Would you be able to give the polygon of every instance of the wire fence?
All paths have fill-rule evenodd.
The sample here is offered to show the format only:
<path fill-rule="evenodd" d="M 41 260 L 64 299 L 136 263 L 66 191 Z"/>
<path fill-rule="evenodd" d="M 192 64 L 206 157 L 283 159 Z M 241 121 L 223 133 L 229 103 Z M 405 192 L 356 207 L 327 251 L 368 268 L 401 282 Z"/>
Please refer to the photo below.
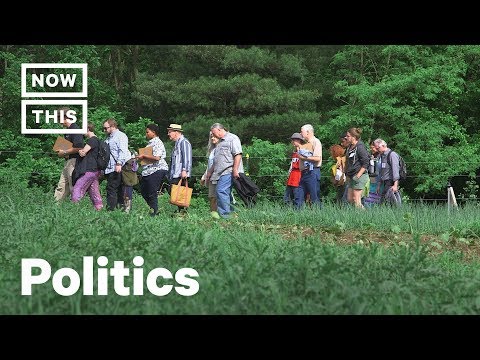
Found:
<path fill-rule="evenodd" d="M 286 183 L 288 176 L 288 170 L 286 169 L 284 174 L 263 174 L 265 175 L 252 174 L 248 172 L 250 160 L 265 160 L 265 157 L 257 156 L 252 156 L 246 153 L 242 158 L 244 161 L 245 169 L 248 176 L 254 179 L 263 178 L 284 178 Z M 58 157 L 57 153 L 53 151 L 41 151 L 9 150 L 0 150 L 0 156 L 3 154 L 11 154 L 23 152 L 29 154 L 46 155 L 49 157 Z M 408 198 L 408 201 L 417 202 L 447 202 L 449 196 L 446 194 L 445 198 Z M 406 177 L 412 179 L 419 178 L 440 178 L 445 179 L 446 174 L 434 174 L 430 173 L 428 174 L 414 175 L 410 174 Z M 38 176 L 42 175 L 51 176 L 59 175 L 59 171 L 32 171 L 31 175 Z M 434 162 L 428 161 L 412 161 L 405 164 L 450 164 L 450 161 L 438 161 Z M 449 178 L 480 178 L 480 175 L 456 174 L 448 175 Z M 457 201 L 462 202 L 476 202 L 480 200 L 475 197 L 467 197 L 461 196 L 456 198 Z M 262 193 L 259 195 L 263 198 L 274 199 L 283 199 L 283 195 L 276 195 Z M 11 174 L 16 174 L 20 175 L 16 169 L 2 168 L 2 172 L 7 172 Z M 194 160 L 207 162 L 206 156 L 191 156 Z M 275 160 L 281 160 L 286 162 L 286 167 L 290 162 L 292 157 L 286 157 L 282 158 L 276 157 Z M 190 177 L 196 180 L 200 179 L 204 175 L 202 174 L 192 174 Z M 204 195 L 204 192 L 194 192 L 193 195 Z M 322 174 L 323 179 L 326 176 Z M 331 178 L 329 174 L 327 178 Z"/>
<path fill-rule="evenodd" d="M 41 154 L 48 155 L 52 157 L 58 157 L 57 152 L 51 151 L 36 151 L 14 150 L 0 150 L 0 156 L 4 153 L 17 153 L 21 152 L 31 154 Z M 449 164 L 452 162 L 450 161 L 405 161 L 406 164 Z M 248 154 L 244 154 L 246 155 L 241 158 L 246 159 L 257 159 L 264 160 L 266 157 L 256 156 L 252 156 Z M 290 162 L 292 157 L 276 157 L 275 160 L 281 160 Z M 207 160 L 207 156 L 191 156 L 195 159 L 200 159 Z"/>
<path fill-rule="evenodd" d="M 283 178 L 288 179 L 288 174 L 287 169 L 285 174 L 268 174 L 262 175 L 248 174 L 249 177 L 256 178 L 263 178 L 267 177 L 272 178 Z M 438 174 L 427 174 L 423 175 L 407 175 L 407 178 L 430 178 L 435 177 L 444 178 L 446 175 Z M 32 171 L 36 174 L 41 175 L 51 175 L 56 174 L 59 172 L 48 171 L 50 172 L 40 171 Z M 480 175 L 473 176 L 469 175 L 461 174 L 455 175 L 449 175 L 449 177 L 457 177 L 480 178 Z M 202 177 L 203 173 L 201 174 L 190 174 L 192 178 Z M 17 169 L 8 169 L 4 168 L 2 171 L 13 172 L 17 172 Z M 322 177 L 326 177 L 323 174 Z"/>
<path fill-rule="evenodd" d="M 265 160 L 265 157 L 255 156 L 250 156 L 249 154 L 245 154 L 242 158 L 247 171 L 248 171 L 249 164 L 250 160 Z M 436 177 L 443 178 L 446 176 L 443 174 L 433 174 L 423 174 L 417 175 L 407 174 L 407 178 L 429 178 Z M 413 161 L 409 162 L 406 162 L 406 164 L 450 164 L 450 161 L 439 161 L 435 162 L 427 161 Z M 52 157 L 58 157 L 57 152 L 33 151 L 28 151 L 27 154 L 39 154 L 48 155 Z M 284 175 L 274 174 L 269 174 L 259 175 L 249 174 L 250 177 L 288 177 L 287 170 Z M 480 178 L 480 175 L 458 174 L 453 174 L 448 176 L 451 177 Z M 25 152 L 25 150 L 0 150 L 0 156 L 3 153 L 12 153 Z M 207 162 L 207 158 L 204 156 L 192 156 L 192 158 L 197 160 Z M 291 160 L 291 157 L 286 157 L 282 158 L 276 157 L 275 160 L 280 160 L 284 161 L 288 164 Z M 204 174 L 197 174 L 195 175 L 190 175 L 193 177 L 200 177 Z M 35 172 L 41 174 L 50 174 L 43 172 Z"/>
<path fill-rule="evenodd" d="M 416 202 L 446 202 L 448 199 L 446 194 L 446 198 L 408 198 L 407 201 Z M 53 176 L 60 175 L 58 171 L 43 172 L 37 171 L 32 171 L 32 175 L 36 176 L 41 175 L 49 175 Z M 281 200 L 285 197 L 282 195 L 274 195 L 262 193 L 260 195 L 261 198 Z M 456 197 L 457 202 L 478 202 L 479 199 L 470 197 L 461 197 Z M 14 169 L 5 169 L 5 168 L 0 171 L 10 173 L 19 177 L 21 175 Z M 194 195 L 198 196 L 203 195 L 208 191 L 206 187 L 204 192 L 193 192 L 193 196 Z M 191 178 L 200 179 L 203 174 L 197 174 L 195 175 L 191 175 Z M 249 175 L 249 177 L 254 178 L 260 178 L 265 177 L 260 175 Z M 286 176 L 282 175 L 266 175 L 272 177 L 281 177 L 286 179 Z"/>

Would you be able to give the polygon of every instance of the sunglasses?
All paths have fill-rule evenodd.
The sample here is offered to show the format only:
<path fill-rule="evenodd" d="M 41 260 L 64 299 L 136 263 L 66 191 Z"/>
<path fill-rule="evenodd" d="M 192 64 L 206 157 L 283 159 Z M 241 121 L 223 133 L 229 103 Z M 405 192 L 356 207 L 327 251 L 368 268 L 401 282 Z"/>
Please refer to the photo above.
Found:
<path fill-rule="evenodd" d="M 103 127 L 103 131 L 105 131 L 109 129 L 111 127 Z"/>

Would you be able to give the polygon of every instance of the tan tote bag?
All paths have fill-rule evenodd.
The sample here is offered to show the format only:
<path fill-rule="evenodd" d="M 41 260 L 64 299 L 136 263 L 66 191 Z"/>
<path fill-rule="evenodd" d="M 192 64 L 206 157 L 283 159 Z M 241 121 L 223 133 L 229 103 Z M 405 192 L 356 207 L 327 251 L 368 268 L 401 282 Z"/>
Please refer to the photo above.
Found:
<path fill-rule="evenodd" d="M 182 179 L 180 179 L 177 185 L 173 184 L 171 186 L 170 204 L 179 206 L 184 207 L 189 207 L 193 190 L 193 189 L 188 187 L 188 182 L 186 179 L 186 185 L 184 186 L 179 185 L 181 184 Z"/>

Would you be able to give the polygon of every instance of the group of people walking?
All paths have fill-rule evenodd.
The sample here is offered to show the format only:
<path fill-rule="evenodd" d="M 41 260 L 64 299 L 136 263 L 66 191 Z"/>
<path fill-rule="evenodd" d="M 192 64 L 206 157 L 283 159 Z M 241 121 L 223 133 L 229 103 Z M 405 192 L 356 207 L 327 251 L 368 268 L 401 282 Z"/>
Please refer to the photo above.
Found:
<path fill-rule="evenodd" d="M 122 173 L 128 163 L 133 164 L 131 170 L 135 172 L 138 160 L 143 163 L 140 184 L 142 196 L 150 207 L 150 216 L 158 216 L 158 191 L 165 178 L 171 184 L 186 185 L 191 175 L 192 165 L 192 146 L 188 139 L 184 136 L 182 126 L 178 124 L 170 124 L 167 130 L 168 138 L 175 143 L 170 159 L 170 167 L 166 161 L 166 149 L 159 136 L 161 132 L 157 124 L 149 124 L 146 128 L 147 147 L 152 147 L 151 154 L 133 154 L 129 151 L 128 136 L 118 128 L 117 122 L 113 119 L 107 119 L 103 124 L 103 129 L 110 152 L 108 162 L 105 169 L 101 169 L 97 161 L 101 143 L 95 133 L 93 124 L 88 124 L 85 144 L 81 134 L 67 134 L 64 138 L 73 144 L 71 148 L 57 151 L 59 157 L 65 158 L 65 163 L 54 196 L 58 202 L 70 198 L 74 202 L 78 202 L 88 193 L 95 209 L 100 210 L 104 207 L 99 187 L 100 178 L 103 174 L 107 182 L 107 210 L 111 211 L 118 208 L 129 211 L 131 207 L 132 186 L 125 183 Z M 209 144 L 209 159 L 208 166 L 202 181 L 208 186 L 212 216 L 228 218 L 233 211 L 231 194 L 233 181 L 243 173 L 242 150 L 240 139 L 234 134 L 228 132 L 222 124 L 216 123 L 211 126 Z M 63 126 L 69 129 L 80 129 L 66 117 L 63 120 Z M 180 205 L 176 212 L 185 214 L 186 208 Z M 61 113 L 67 114 L 68 108 L 63 108 Z"/>
<path fill-rule="evenodd" d="M 108 163 L 104 169 L 99 166 L 98 159 L 102 143 L 95 134 L 94 124 L 88 123 L 85 144 L 82 134 L 69 134 L 64 137 L 73 144 L 71 148 L 58 151 L 58 156 L 66 159 L 54 196 L 57 202 L 68 198 L 77 203 L 88 193 L 95 209 L 103 209 L 103 201 L 100 193 L 99 184 L 102 174 L 107 182 L 106 210 L 122 209 L 127 212 L 131 209 L 132 185 L 126 182 L 122 172 L 129 165 L 128 169 L 136 173 L 138 162 L 142 163 L 140 188 L 142 196 L 151 210 L 151 216 L 158 216 L 158 191 L 166 178 L 169 184 L 186 185 L 191 176 L 192 164 L 192 145 L 184 135 L 182 125 L 171 123 L 167 129 L 168 138 L 175 143 L 168 166 L 165 147 L 160 137 L 161 131 L 156 123 L 147 125 L 145 134 L 148 141 L 146 148 L 151 147 L 151 152 L 139 154 L 129 152 L 128 136 L 119 129 L 116 121 L 110 117 L 103 124 L 103 130 L 106 136 L 105 143 L 109 145 Z M 348 202 L 363 209 L 369 194 L 377 194 L 382 200 L 393 199 L 398 202 L 399 170 L 399 156 L 389 148 L 383 139 L 378 139 L 369 144 L 373 154 L 368 153 L 366 146 L 361 140 L 362 129 L 352 128 L 340 136 L 340 144 L 333 145 L 329 150 L 336 163 L 332 168 L 332 182 L 337 188 L 337 200 Z M 200 183 L 208 187 L 211 216 L 215 218 L 228 218 L 234 212 L 232 186 L 245 178 L 242 157 L 242 145 L 238 136 L 230 132 L 220 123 L 214 123 L 210 129 L 207 152 L 208 164 Z M 321 206 L 320 185 L 322 158 L 322 143 L 315 137 L 313 125 L 307 124 L 301 127 L 299 133 L 293 133 L 290 139 L 294 149 L 291 161 L 284 200 L 300 210 L 307 201 L 314 206 Z M 77 125 L 65 117 L 62 125 L 69 129 L 79 129 Z M 186 208 L 180 205 L 176 212 L 185 214 Z M 67 114 L 68 108 L 62 108 L 63 114 Z M 372 170 L 371 161 L 375 163 Z"/>
<path fill-rule="evenodd" d="M 389 148 L 384 140 L 379 138 L 370 142 L 370 153 L 361 139 L 362 130 L 358 128 L 352 128 L 340 135 L 340 143 L 330 147 L 331 158 L 336 162 L 332 167 L 331 179 L 337 190 L 337 203 L 352 203 L 358 208 L 370 207 L 374 204 L 387 203 L 397 206 L 401 204 L 401 198 L 399 190 L 400 174 L 400 155 Z"/>
<path fill-rule="evenodd" d="M 367 203 L 387 202 L 398 205 L 402 202 L 399 191 L 399 180 L 400 158 L 397 153 L 389 149 L 385 141 L 379 138 L 370 143 L 371 155 L 361 139 L 362 130 L 358 128 L 351 128 L 340 136 L 340 143 L 330 147 L 330 152 L 335 163 L 332 167 L 331 181 L 337 189 L 337 202 L 354 204 L 357 208 L 364 208 Z M 301 128 L 301 132 L 292 134 L 290 140 L 294 149 L 292 156 L 284 199 L 286 203 L 293 204 L 297 210 L 304 206 L 305 201 L 309 201 L 313 205 L 321 205 L 320 196 L 320 168 L 322 161 L 322 146 L 319 140 L 315 138 L 313 127 L 309 123 Z"/>

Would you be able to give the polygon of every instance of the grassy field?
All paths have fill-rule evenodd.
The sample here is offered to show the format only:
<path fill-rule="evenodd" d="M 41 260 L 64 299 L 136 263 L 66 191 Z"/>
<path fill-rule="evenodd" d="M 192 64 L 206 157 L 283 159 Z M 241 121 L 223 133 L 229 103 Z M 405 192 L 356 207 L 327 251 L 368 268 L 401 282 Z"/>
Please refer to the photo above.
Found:
<path fill-rule="evenodd" d="M 174 208 L 163 195 L 160 199 L 162 214 L 155 218 L 148 217 L 148 208 L 140 195 L 136 194 L 132 213 L 94 212 L 88 198 L 77 205 L 67 202 L 59 206 L 54 204 L 52 194 L 33 189 L 23 190 L 0 186 L 0 222 L 2 233 L 0 244 L 0 314 L 477 314 L 480 310 L 480 219 L 480 208 L 473 206 L 449 213 L 445 207 L 407 205 L 399 209 L 380 208 L 364 211 L 327 205 L 321 210 L 292 211 L 279 205 L 264 203 L 251 210 L 239 210 L 237 219 L 212 221 L 203 199 L 195 202 L 186 218 L 171 217 Z M 63 267 L 71 267 L 81 274 L 83 256 L 103 256 L 109 259 L 109 266 L 119 259 L 133 270 L 132 259 L 140 254 L 145 260 L 145 273 L 154 268 L 163 267 L 174 273 L 180 268 L 189 267 L 198 270 L 200 291 L 192 297 L 183 297 L 174 292 L 160 298 L 146 291 L 144 296 L 119 296 L 113 290 L 113 281 L 110 277 L 108 296 L 83 296 L 81 289 L 74 296 L 62 297 L 54 291 L 51 282 L 34 286 L 32 296 L 21 296 L 21 258 L 42 258 L 49 262 L 53 271 Z M 130 277 L 124 284 L 131 286 Z"/>

